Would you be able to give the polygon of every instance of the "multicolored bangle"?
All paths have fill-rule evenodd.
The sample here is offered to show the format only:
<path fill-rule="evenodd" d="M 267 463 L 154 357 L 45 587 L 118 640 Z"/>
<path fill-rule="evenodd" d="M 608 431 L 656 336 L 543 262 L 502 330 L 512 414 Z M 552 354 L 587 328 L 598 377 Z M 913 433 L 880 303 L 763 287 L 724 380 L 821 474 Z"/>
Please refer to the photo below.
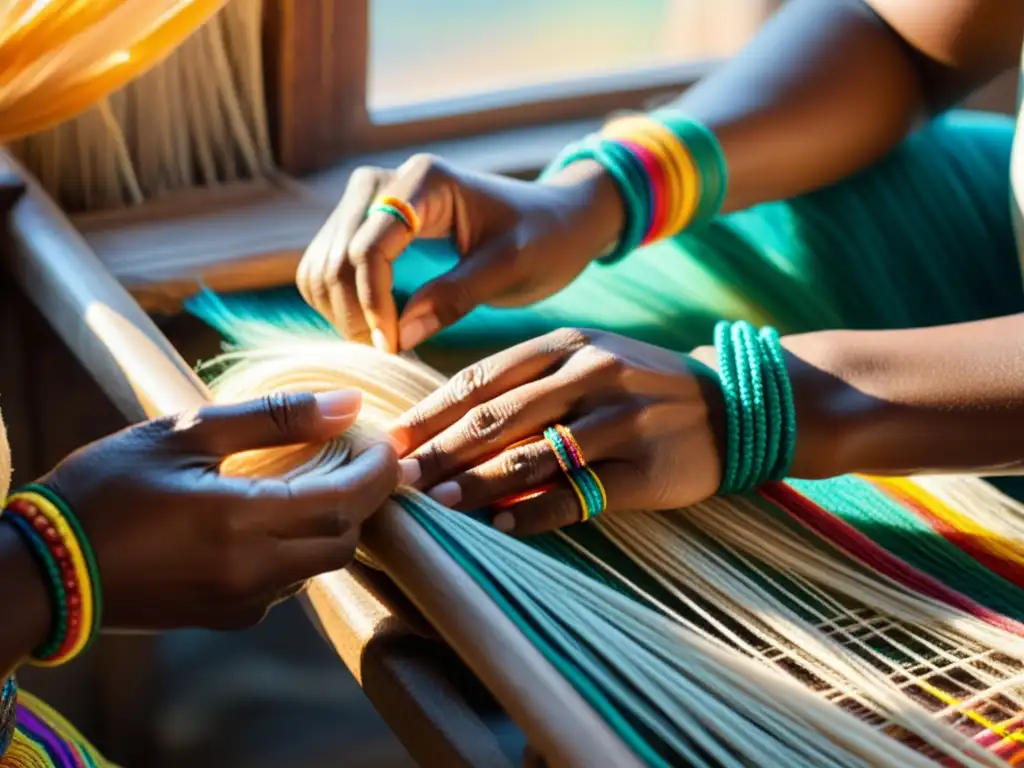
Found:
<path fill-rule="evenodd" d="M 768 482 L 785 478 L 792 463 L 797 437 L 794 399 L 777 330 L 769 327 L 757 331 L 747 322 L 722 322 L 715 328 L 715 343 L 718 360 L 718 375 L 725 407 L 725 457 L 719 494 L 732 494 L 748 492 Z"/>
<path fill-rule="evenodd" d="M 32 663 L 38 666 L 51 667 L 66 663 L 85 650 L 98 631 L 103 613 L 99 574 L 94 554 L 77 519 L 63 499 L 47 486 L 32 484 L 11 495 L 0 514 L 11 523 L 29 548 L 48 581 L 53 608 L 52 630 L 49 638 L 32 653 Z"/>
<path fill-rule="evenodd" d="M 547 178 L 571 164 L 583 160 L 595 160 L 606 169 L 622 195 L 625 207 L 625 224 L 622 236 L 612 251 L 603 259 L 613 260 L 624 256 L 639 246 L 674 236 L 685 230 L 708 222 L 718 214 L 724 201 L 727 185 L 727 168 L 720 145 L 710 130 L 695 120 L 669 110 L 660 110 L 647 115 L 631 115 L 610 120 L 601 132 L 566 148 L 540 178 Z"/>

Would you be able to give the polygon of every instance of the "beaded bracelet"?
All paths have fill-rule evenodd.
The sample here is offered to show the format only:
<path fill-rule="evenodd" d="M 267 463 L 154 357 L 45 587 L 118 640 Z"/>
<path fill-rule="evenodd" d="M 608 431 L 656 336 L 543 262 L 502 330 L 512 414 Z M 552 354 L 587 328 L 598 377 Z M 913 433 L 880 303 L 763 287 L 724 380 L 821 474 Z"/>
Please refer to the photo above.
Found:
<path fill-rule="evenodd" d="M 640 246 L 671 237 L 687 229 L 710 221 L 721 209 L 727 188 L 727 169 L 721 148 L 713 134 L 701 124 L 683 115 L 667 110 L 660 110 L 648 115 L 632 115 L 611 120 L 599 133 L 567 147 L 545 171 L 541 178 L 545 179 L 571 164 L 583 160 L 593 160 L 603 166 L 617 187 L 624 202 L 625 224 L 619 241 L 603 260 L 616 260 Z"/>
<path fill-rule="evenodd" d="M 51 634 L 32 654 L 32 663 L 38 666 L 51 667 L 66 663 L 84 651 L 97 633 L 101 621 L 102 605 L 99 575 L 94 554 L 76 518 L 64 500 L 51 489 L 34 483 L 11 495 L 2 512 L 25 542 L 47 579 L 52 603 L 53 618 Z"/>
<path fill-rule="evenodd" d="M 715 343 L 718 361 L 718 375 L 725 407 L 725 457 L 719 494 L 745 493 L 767 482 L 784 479 L 792 463 L 796 441 L 796 421 L 794 400 L 777 330 L 767 327 L 758 332 L 747 322 L 721 322 L 715 328 Z"/>

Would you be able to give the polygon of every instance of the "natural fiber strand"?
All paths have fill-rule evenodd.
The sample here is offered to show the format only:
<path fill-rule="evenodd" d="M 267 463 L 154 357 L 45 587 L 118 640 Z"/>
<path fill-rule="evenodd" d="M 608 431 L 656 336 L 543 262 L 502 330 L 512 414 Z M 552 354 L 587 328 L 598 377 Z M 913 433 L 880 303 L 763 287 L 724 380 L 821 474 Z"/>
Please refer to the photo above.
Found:
<path fill-rule="evenodd" d="M 504 536 L 473 517 L 446 510 L 420 494 L 405 490 L 398 500 L 471 574 L 638 755 L 650 765 L 745 763 L 898 766 L 925 765 L 936 759 L 964 765 L 996 765 L 1023 742 L 1016 717 L 1024 707 L 1024 639 L 1001 613 L 941 583 L 942 592 L 924 594 L 912 585 L 935 581 L 878 544 L 893 533 L 878 533 L 871 543 L 913 578 L 908 584 L 876 570 L 845 542 L 821 538 L 795 518 L 789 502 L 816 503 L 793 488 L 776 495 L 718 498 L 679 511 L 609 515 L 590 525 L 523 542 Z M 225 470 L 253 475 L 332 470 L 365 445 L 374 432 L 441 383 L 444 378 L 421 364 L 334 339 L 324 325 L 286 314 L 268 320 L 232 316 L 216 297 L 204 296 L 198 312 L 229 333 L 237 347 L 209 365 L 217 400 L 234 401 L 274 391 L 322 390 L 353 385 L 365 392 L 361 425 L 341 444 L 242 455 L 227 462 Z M 1024 508 L 975 479 L 922 480 L 921 487 L 963 518 L 990 529 L 1015 530 L 1024 523 Z M 914 513 L 866 478 L 842 478 L 811 489 L 828 515 L 866 509 L 884 524 Z M 965 554 L 916 518 L 925 553 L 939 545 L 949 556 Z M 905 556 L 923 557 L 904 530 L 897 539 Z"/>

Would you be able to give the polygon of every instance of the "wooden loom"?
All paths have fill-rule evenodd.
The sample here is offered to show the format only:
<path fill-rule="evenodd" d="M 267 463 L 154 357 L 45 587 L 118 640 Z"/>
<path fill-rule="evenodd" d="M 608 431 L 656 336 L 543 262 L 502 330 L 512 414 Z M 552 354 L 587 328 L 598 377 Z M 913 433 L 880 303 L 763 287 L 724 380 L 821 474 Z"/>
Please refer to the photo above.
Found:
<path fill-rule="evenodd" d="M 310 602 L 328 639 L 413 757 L 423 765 L 510 765 L 495 736 L 494 723 L 509 716 L 553 765 L 626 766 L 635 762 L 616 737 L 445 552 L 413 520 L 393 510 L 381 515 L 364 531 L 367 548 L 385 568 L 394 585 L 360 568 L 316 578 L 309 592 Z M 88 241 L 15 159 L 0 153 L 0 170 L 11 204 L 3 257 L 20 286 L 119 410 L 131 421 L 194 407 L 207 400 L 205 388 L 164 334 L 91 248 Z M 424 616 L 472 671 L 473 675 L 434 642 L 425 638 Z M 477 676 L 501 706 L 495 708 L 473 677 Z M 396 584 L 408 599 L 396 594 Z"/>
<path fill-rule="evenodd" d="M 342 167 L 300 183 L 282 173 L 253 182 L 182 193 L 132 209 L 67 217 L 11 155 L 0 152 L 0 173 L 11 207 L 2 254 L 24 292 L 123 415 L 130 421 L 192 407 L 205 401 L 206 391 L 176 347 L 146 312 L 174 313 L 197 288 L 199 279 L 215 290 L 242 290 L 290 284 L 300 255 L 339 197 L 348 168 Z M 366 530 L 366 545 L 391 578 L 358 567 L 315 580 L 308 598 L 322 630 L 382 716 L 419 764 L 445 766 L 512 765 L 496 735 L 510 718 L 553 765 L 626 766 L 636 762 L 606 726 L 475 585 L 423 530 L 405 516 L 389 511 Z M 338 36 L 346 31 L 338 16 L 328 12 L 339 0 L 266 1 L 280 12 L 278 34 L 306 52 L 302 60 L 289 59 L 278 46 L 277 76 L 270 85 L 289 97 L 277 100 L 278 161 L 284 170 L 299 173 L 323 169 L 340 156 L 342 149 L 378 149 L 359 138 L 367 116 L 345 114 L 329 94 L 299 88 L 311 82 L 365 91 L 365 50 L 339 48 L 343 55 L 329 59 L 335 80 L 304 69 L 324 60 L 323 35 L 318 46 L 297 43 L 302 31 L 336 23 Z M 584 99 L 565 118 L 581 118 L 639 102 L 662 89 L 654 88 L 631 95 Z M 345 24 L 365 24 L 365 2 L 347 3 Z M 476 124 L 480 131 L 510 124 L 507 109 Z M 437 126 L 426 125 L 416 135 L 418 142 L 442 135 Z M 385 141 L 388 146 L 401 146 L 409 140 L 397 127 Z M 556 148 L 540 146 L 536 166 Z M 524 124 L 533 121 L 527 108 L 514 118 Z M 325 124 L 336 128 L 329 138 L 318 132 Z M 434 627 L 446 642 L 430 639 Z"/>

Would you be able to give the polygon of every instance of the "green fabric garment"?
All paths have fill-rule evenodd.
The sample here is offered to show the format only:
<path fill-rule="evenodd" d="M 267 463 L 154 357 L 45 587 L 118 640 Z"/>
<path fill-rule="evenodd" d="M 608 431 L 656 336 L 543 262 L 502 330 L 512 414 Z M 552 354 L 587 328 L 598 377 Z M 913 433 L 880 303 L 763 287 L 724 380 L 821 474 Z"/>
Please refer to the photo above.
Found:
<path fill-rule="evenodd" d="M 1009 160 L 1013 129 L 1011 119 L 960 111 L 942 117 L 913 136 L 881 162 L 844 182 L 792 200 L 768 203 L 720 218 L 706 227 L 642 249 L 611 265 L 593 264 L 574 284 L 550 299 L 524 309 L 481 308 L 437 337 L 432 346 L 490 351 L 556 328 L 569 325 L 605 329 L 682 351 L 710 342 L 715 322 L 722 318 L 770 322 L 786 332 L 833 328 L 899 328 L 955 322 L 1013 313 L 1024 309 L 1024 296 L 1009 207 Z M 412 246 L 395 264 L 396 293 L 400 299 L 453 263 L 456 257 L 446 242 L 429 242 Z"/>
<path fill-rule="evenodd" d="M 960 112 L 936 119 L 876 165 L 838 184 L 792 200 L 769 203 L 719 219 L 702 228 L 640 250 L 615 263 L 593 265 L 567 290 L 535 306 L 517 310 L 479 309 L 428 344 L 435 351 L 461 350 L 477 356 L 563 326 L 597 327 L 682 351 L 711 342 L 715 322 L 723 318 L 775 324 L 782 333 L 831 328 L 901 328 L 972 320 L 1024 311 L 1024 295 L 1010 207 L 1010 154 L 1014 125 L 1010 119 Z M 515 569 L 507 573 L 458 543 L 481 527 L 457 531 L 463 516 L 435 518 L 412 505 L 409 511 L 428 529 L 648 765 L 669 765 L 694 747 L 661 718 L 662 702 L 643 698 L 654 689 L 642 685 L 631 694 L 609 678 L 601 647 L 591 647 L 519 591 Z M 193 302 L 192 309 L 230 336 L 231 323 L 217 318 L 256 318 L 292 328 L 299 324 L 327 326 L 290 289 L 222 297 L 216 309 L 210 300 Z M 396 263 L 394 271 L 399 301 L 452 264 L 457 256 L 446 242 L 414 244 Z M 587 549 L 649 589 L 664 603 L 674 602 L 640 574 L 592 528 L 579 526 L 569 534 Z M 560 540 L 544 535 L 530 545 L 601 580 L 601 574 Z M 750 571 L 749 579 L 791 595 L 802 591 L 773 572 Z M 921 567 L 940 572 L 955 554 L 942 551 L 921 558 Z M 889 519 L 863 517 L 861 507 L 849 507 L 848 517 L 863 526 L 889 526 Z M 845 478 L 815 486 L 823 494 L 843 491 Z M 893 538 L 895 548 L 913 554 L 915 544 L 905 535 Z M 990 578 L 978 599 L 997 592 Z M 864 508 L 887 512 L 874 498 Z M 768 515 L 781 513 L 761 503 Z"/>

